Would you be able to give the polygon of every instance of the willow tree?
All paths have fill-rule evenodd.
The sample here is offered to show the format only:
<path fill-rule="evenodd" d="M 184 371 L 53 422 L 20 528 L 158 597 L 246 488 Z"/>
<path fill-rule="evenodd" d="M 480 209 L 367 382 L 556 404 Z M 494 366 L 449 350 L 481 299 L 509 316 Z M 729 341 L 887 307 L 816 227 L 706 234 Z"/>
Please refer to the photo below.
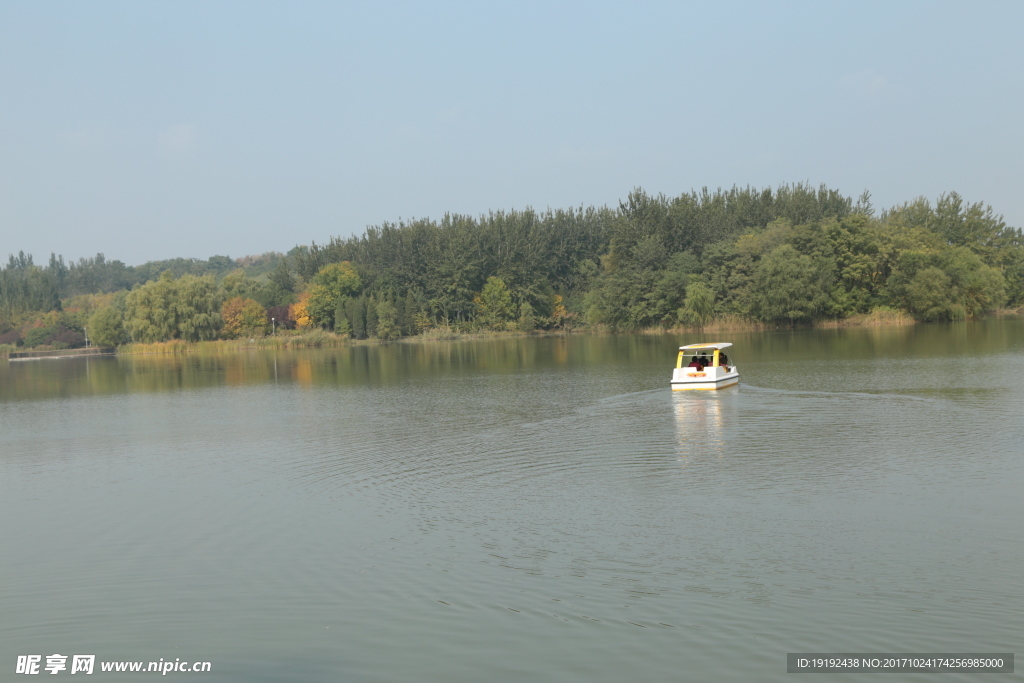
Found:
<path fill-rule="evenodd" d="M 695 282 L 686 287 L 686 297 L 684 306 L 678 311 L 679 319 L 684 323 L 701 329 L 714 317 L 714 292 L 703 283 Z"/>
<path fill-rule="evenodd" d="M 127 311 L 125 325 L 134 340 L 141 342 L 155 342 L 179 339 L 190 341 L 215 339 L 222 324 L 217 297 L 217 286 L 213 276 L 202 276 L 184 275 L 176 281 L 169 272 L 165 272 L 160 278 L 135 289 L 128 294 L 126 301 Z"/>
<path fill-rule="evenodd" d="M 165 271 L 158 280 L 149 282 L 131 291 L 126 298 L 126 308 L 125 327 L 133 340 L 137 342 L 150 343 L 169 340 L 177 337 L 177 323 L 174 307 L 174 301 L 176 297 L 176 286 L 171 274 Z"/>
<path fill-rule="evenodd" d="M 219 312 L 216 281 L 212 275 L 198 277 L 191 275 L 184 275 L 176 283 L 175 313 L 177 320 L 178 337 L 187 341 L 195 341 L 215 339 L 223 322 Z"/>

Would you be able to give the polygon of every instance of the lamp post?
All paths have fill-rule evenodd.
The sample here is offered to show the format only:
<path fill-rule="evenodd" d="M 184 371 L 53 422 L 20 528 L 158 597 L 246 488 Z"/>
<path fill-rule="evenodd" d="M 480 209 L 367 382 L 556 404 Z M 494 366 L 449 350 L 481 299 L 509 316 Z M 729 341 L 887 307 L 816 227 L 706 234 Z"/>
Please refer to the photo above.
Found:
<path fill-rule="evenodd" d="M 272 336 L 276 336 L 276 321 L 274 317 L 272 317 Z"/>

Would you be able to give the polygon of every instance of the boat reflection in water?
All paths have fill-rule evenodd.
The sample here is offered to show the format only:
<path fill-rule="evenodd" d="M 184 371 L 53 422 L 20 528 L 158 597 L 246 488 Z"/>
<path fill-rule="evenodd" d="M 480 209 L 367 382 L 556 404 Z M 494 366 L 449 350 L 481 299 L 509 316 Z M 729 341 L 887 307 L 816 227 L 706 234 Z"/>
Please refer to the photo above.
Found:
<path fill-rule="evenodd" d="M 673 392 L 672 396 L 676 421 L 677 449 L 680 461 L 685 465 L 693 464 L 710 456 L 716 458 L 725 455 L 725 439 L 727 424 L 734 414 L 735 392 Z"/>

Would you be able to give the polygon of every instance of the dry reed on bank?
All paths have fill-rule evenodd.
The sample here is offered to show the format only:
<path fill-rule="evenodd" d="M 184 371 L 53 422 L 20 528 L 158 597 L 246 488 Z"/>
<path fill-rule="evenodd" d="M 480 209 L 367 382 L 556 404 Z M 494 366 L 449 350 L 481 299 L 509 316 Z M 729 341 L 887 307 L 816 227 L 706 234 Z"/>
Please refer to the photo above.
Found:
<path fill-rule="evenodd" d="M 903 311 L 886 307 L 878 307 L 866 313 L 852 315 L 846 318 L 820 321 L 813 326 L 823 328 L 833 328 L 863 326 L 894 326 L 912 325 L 917 322 L 912 316 Z"/>
<path fill-rule="evenodd" d="M 180 340 L 152 343 L 131 343 L 118 348 L 118 354 L 174 354 L 235 352 L 240 350 L 255 349 L 271 350 L 277 349 L 320 348 L 334 348 L 344 346 L 349 342 L 349 337 L 321 330 L 308 330 L 277 335 L 228 340 L 218 340 L 191 342 Z"/>

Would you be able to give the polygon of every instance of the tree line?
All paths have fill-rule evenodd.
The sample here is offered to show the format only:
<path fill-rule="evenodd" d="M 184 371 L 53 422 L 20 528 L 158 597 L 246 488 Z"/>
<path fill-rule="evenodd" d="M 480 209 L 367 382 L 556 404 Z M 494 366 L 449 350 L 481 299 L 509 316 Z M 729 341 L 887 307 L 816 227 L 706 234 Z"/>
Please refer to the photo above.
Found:
<path fill-rule="evenodd" d="M 131 267 L 99 256 L 67 264 L 57 255 L 41 267 L 21 252 L 0 269 L 0 343 L 26 339 L 31 330 L 47 327 L 56 335 L 84 331 L 92 318 L 94 333 L 112 343 L 257 335 L 276 330 L 320 328 L 359 338 L 393 339 L 442 325 L 463 331 L 602 326 L 619 330 L 706 324 L 725 315 L 770 324 L 794 324 L 844 318 L 882 308 L 903 311 L 921 320 L 959 320 L 999 307 L 1024 305 L 1024 236 L 984 203 L 968 203 L 955 193 L 944 194 L 934 203 L 922 198 L 876 213 L 866 192 L 856 200 L 830 188 L 797 184 L 771 189 L 740 188 L 694 191 L 670 198 L 636 189 L 615 207 L 490 212 L 480 217 L 450 214 L 437 221 L 425 219 L 368 227 L 363 234 L 259 257 L 168 260 Z"/>

